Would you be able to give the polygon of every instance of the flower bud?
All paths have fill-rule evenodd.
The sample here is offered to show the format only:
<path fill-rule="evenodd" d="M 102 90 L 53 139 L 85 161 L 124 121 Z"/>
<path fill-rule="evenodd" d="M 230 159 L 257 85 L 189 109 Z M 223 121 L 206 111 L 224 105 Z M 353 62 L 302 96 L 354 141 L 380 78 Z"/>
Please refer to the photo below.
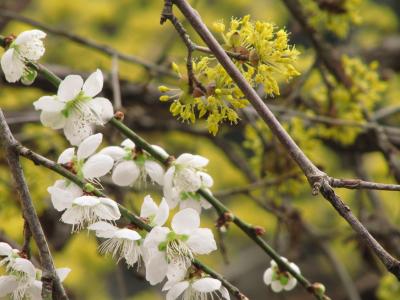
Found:
<path fill-rule="evenodd" d="M 160 96 L 159 100 L 163 102 L 165 102 L 169 100 L 170 98 L 170 96 L 168 95 L 163 95 L 161 96 Z"/>
<path fill-rule="evenodd" d="M 165 86 L 160 86 L 159 85 L 158 90 L 163 93 L 166 92 L 170 91 L 170 88 L 169 88 Z"/>

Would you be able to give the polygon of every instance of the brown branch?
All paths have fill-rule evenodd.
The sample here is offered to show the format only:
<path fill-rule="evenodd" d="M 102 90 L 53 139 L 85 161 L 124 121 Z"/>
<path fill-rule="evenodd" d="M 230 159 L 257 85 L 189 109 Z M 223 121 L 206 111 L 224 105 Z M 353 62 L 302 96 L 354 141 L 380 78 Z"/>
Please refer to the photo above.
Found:
<path fill-rule="evenodd" d="M 349 207 L 343 203 L 335 193 L 330 185 L 325 173 L 321 171 L 313 164 L 285 130 L 270 110 L 236 67 L 203 22 L 197 12 L 184 0 L 174 0 L 174 4 L 176 5 L 205 43 L 213 53 L 217 59 L 253 106 L 260 116 L 270 128 L 273 133 L 280 141 L 289 153 L 292 159 L 296 162 L 303 172 L 312 186 L 314 195 L 319 191 L 333 206 L 337 211 L 363 239 L 366 244 L 371 248 L 387 269 L 400 279 L 400 262 L 390 255 L 374 238 L 362 224 L 352 213 Z"/>
<path fill-rule="evenodd" d="M 329 184 L 333 187 L 352 189 L 358 189 L 377 190 L 396 191 L 400 191 L 400 185 L 394 184 L 390 184 L 378 183 L 369 181 L 365 181 L 360 179 L 345 179 L 329 178 Z"/>
<path fill-rule="evenodd" d="M 16 141 L 12 135 L 6 122 L 2 111 L 0 108 L 0 135 L 3 147 L 7 154 L 7 160 L 16 185 L 20 200 L 24 218 L 28 224 L 33 237 L 39 250 L 43 274 L 44 283 L 48 284 L 50 281 L 54 286 L 55 294 L 60 299 L 68 299 L 64 289 L 57 275 L 52 256 L 39 220 L 32 201 L 19 159 L 19 154 L 15 149 Z M 51 289 L 49 294 L 42 296 L 46 299 L 51 298 Z"/>
<path fill-rule="evenodd" d="M 120 60 L 139 65 L 143 67 L 150 72 L 162 75 L 176 77 L 176 75 L 169 70 L 138 57 L 131 55 L 125 54 L 105 44 L 97 43 L 99 42 L 78 35 L 62 29 L 52 27 L 27 17 L 18 14 L 8 10 L 0 9 L 0 17 L 7 19 L 12 19 L 27 24 L 43 30 L 49 33 L 66 38 L 72 41 L 87 47 L 94 49 L 111 57 L 115 56 L 119 58 Z"/>

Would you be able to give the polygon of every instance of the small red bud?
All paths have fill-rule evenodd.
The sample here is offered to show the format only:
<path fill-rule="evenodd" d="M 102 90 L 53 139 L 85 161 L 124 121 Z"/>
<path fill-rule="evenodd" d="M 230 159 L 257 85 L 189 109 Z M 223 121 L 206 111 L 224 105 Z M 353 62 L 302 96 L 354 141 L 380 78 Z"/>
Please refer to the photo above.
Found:
<path fill-rule="evenodd" d="M 120 111 L 117 111 L 114 115 L 115 118 L 120 121 L 123 121 L 124 117 L 124 113 Z"/>
<path fill-rule="evenodd" d="M 256 235 L 259 236 L 264 235 L 265 233 L 265 229 L 263 227 L 259 226 L 253 226 L 253 229 Z"/>

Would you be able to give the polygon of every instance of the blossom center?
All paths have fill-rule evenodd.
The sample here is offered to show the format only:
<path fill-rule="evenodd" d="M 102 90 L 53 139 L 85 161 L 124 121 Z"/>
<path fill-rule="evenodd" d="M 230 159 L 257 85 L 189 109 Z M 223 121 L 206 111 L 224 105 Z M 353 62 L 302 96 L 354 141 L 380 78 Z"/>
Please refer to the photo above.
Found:
<path fill-rule="evenodd" d="M 159 251 L 166 251 L 166 258 L 168 263 L 175 262 L 173 263 L 182 264 L 188 267 L 190 265 L 194 258 L 193 254 L 190 248 L 184 242 L 188 240 L 189 236 L 184 234 L 178 234 L 172 231 L 167 235 L 167 240 L 159 244 Z"/>
<path fill-rule="evenodd" d="M 62 110 L 62 114 L 67 118 L 73 111 L 80 112 L 84 112 L 88 109 L 87 104 L 88 101 L 92 99 L 92 98 L 85 95 L 83 91 L 81 91 L 74 99 L 69 101 L 65 104 L 65 108 Z"/>

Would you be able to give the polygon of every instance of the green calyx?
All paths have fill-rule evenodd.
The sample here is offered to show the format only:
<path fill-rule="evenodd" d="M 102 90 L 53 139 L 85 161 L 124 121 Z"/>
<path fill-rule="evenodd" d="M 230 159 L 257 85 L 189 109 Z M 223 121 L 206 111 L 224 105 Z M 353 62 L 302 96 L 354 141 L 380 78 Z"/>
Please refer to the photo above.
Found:
<path fill-rule="evenodd" d="M 74 99 L 67 102 L 66 101 L 65 107 L 62 111 L 62 113 L 67 119 L 71 112 L 71 111 L 75 109 L 75 108 L 79 108 L 80 105 L 85 102 L 92 99 L 92 98 L 85 95 L 83 91 L 81 91 Z"/>
<path fill-rule="evenodd" d="M 161 242 L 158 247 L 159 250 L 162 251 L 166 251 L 168 244 L 169 244 L 175 241 L 180 242 L 184 242 L 188 240 L 189 236 L 184 234 L 178 234 L 172 231 L 168 233 L 165 241 Z"/>

